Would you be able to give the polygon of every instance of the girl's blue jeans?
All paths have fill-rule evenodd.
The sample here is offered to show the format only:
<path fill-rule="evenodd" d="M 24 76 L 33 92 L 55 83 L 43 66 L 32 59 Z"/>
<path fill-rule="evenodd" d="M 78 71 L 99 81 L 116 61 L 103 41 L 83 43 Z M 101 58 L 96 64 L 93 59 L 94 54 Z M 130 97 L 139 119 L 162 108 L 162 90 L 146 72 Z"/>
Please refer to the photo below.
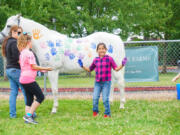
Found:
<path fill-rule="evenodd" d="M 111 85 L 111 81 L 97 82 L 95 81 L 94 89 L 93 98 L 93 112 L 97 112 L 97 113 L 99 112 L 98 107 L 100 95 L 100 94 L 102 90 L 102 94 L 103 102 L 105 110 L 104 114 L 109 115 L 111 114 L 110 109 L 109 98 Z"/>
<path fill-rule="evenodd" d="M 10 93 L 9 102 L 10 116 L 11 118 L 15 118 L 16 116 L 16 101 L 18 93 L 18 89 L 20 88 L 24 96 L 24 100 L 26 104 L 26 99 L 25 92 L 21 84 L 19 83 L 20 73 L 21 72 L 20 69 L 12 68 L 8 68 L 10 69 L 6 69 L 6 73 L 10 83 Z"/>

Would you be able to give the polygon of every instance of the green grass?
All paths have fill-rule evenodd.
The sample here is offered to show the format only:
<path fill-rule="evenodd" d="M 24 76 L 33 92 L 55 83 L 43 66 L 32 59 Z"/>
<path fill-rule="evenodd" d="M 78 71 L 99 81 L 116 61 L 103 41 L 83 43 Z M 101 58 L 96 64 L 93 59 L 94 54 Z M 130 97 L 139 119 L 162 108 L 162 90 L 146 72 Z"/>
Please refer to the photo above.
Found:
<path fill-rule="evenodd" d="M 97 118 L 93 118 L 91 109 L 92 107 L 92 100 L 59 100 L 59 106 L 57 114 L 50 114 L 51 109 L 52 105 L 52 100 L 47 100 L 38 108 L 37 112 L 38 116 L 36 120 L 40 123 L 37 125 L 25 124 L 22 118 L 24 114 L 24 105 L 22 100 L 18 100 L 17 105 L 17 119 L 10 119 L 9 117 L 8 100 L 0 100 L 0 135 L 63 135 L 180 135 L 180 105 L 179 101 L 175 100 L 171 101 L 158 101 L 132 100 L 128 100 L 125 106 L 127 108 L 124 110 L 119 110 L 119 102 L 116 102 L 111 106 L 112 118 L 103 119 L 103 112 L 104 110 L 102 102 L 100 102 L 100 114 Z"/>
<path fill-rule="evenodd" d="M 155 82 L 132 82 L 126 83 L 126 86 L 132 87 L 147 86 L 157 86 L 155 87 L 164 86 L 175 86 L 176 83 L 174 83 L 171 81 L 173 77 L 177 75 L 177 73 L 167 73 L 165 74 L 159 73 L 159 81 Z"/>
<path fill-rule="evenodd" d="M 64 88 L 81 87 L 93 87 L 95 79 L 94 75 L 93 73 L 92 77 L 85 77 L 85 73 L 83 73 L 79 75 L 65 75 L 60 76 L 58 82 L 59 88 Z M 133 87 L 150 86 L 157 86 L 155 87 L 162 86 L 175 86 L 176 83 L 173 83 L 171 82 L 172 78 L 177 74 L 175 73 L 168 73 L 166 74 L 159 74 L 159 81 L 155 82 L 130 82 L 126 83 L 126 87 Z M 1 76 L 0 80 L 0 84 L 1 82 L 0 88 L 9 88 L 9 82 L 7 81 L 1 81 L 3 80 Z M 36 79 L 38 83 L 41 87 L 44 87 L 44 78 L 42 77 L 37 77 Z M 49 88 L 51 87 L 49 82 L 47 78 L 47 88 Z"/>

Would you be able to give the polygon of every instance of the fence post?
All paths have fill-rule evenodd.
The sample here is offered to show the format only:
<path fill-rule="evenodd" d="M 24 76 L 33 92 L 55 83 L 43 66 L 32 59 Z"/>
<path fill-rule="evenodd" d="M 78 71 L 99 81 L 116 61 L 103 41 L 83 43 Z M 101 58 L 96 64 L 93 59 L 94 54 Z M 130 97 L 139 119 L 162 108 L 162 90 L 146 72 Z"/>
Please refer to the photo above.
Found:
<path fill-rule="evenodd" d="M 167 60 L 167 43 L 162 43 L 164 44 L 163 47 L 163 51 L 164 49 L 163 54 L 163 62 L 162 73 L 167 73 L 167 66 L 166 68 Z"/>
<path fill-rule="evenodd" d="M 3 56 L 3 64 L 4 62 L 3 66 L 4 72 L 3 78 L 4 76 L 4 81 L 5 81 L 9 80 L 7 79 L 6 70 L 6 60 Z"/>
<path fill-rule="evenodd" d="M 47 89 L 46 84 L 47 72 L 44 72 L 44 94 L 47 95 Z"/>

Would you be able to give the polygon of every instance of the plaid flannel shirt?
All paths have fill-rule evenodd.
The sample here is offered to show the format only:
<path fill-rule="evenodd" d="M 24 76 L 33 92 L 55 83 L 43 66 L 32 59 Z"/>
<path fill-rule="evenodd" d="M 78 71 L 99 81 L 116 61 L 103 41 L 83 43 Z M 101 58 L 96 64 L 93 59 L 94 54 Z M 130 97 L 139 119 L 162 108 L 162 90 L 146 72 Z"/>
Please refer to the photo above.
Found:
<path fill-rule="evenodd" d="M 96 75 L 96 80 L 97 82 L 104 81 L 111 81 L 111 68 L 115 69 L 117 66 L 112 57 L 107 55 L 106 54 L 103 58 L 97 57 L 93 60 L 93 62 L 89 68 L 90 68 L 90 72 L 91 71 L 95 69 Z"/>

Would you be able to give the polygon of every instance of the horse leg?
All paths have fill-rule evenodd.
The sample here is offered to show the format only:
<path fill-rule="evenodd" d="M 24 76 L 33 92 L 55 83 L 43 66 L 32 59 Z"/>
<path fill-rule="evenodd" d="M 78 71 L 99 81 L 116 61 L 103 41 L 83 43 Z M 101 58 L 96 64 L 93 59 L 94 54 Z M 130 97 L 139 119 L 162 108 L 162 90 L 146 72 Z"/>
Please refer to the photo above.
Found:
<path fill-rule="evenodd" d="M 125 83 L 123 78 L 120 79 L 119 78 L 117 82 L 118 86 L 118 87 L 120 91 L 120 109 L 124 109 L 124 105 L 126 100 L 125 97 L 125 92 L 124 87 L 125 89 Z"/>
<path fill-rule="evenodd" d="M 58 77 L 59 71 L 57 70 L 52 71 L 48 72 L 48 77 L 51 85 L 53 97 L 54 103 L 53 102 L 53 107 L 51 113 L 56 113 L 57 112 L 58 102 L 58 96 L 57 98 L 58 94 Z"/>

